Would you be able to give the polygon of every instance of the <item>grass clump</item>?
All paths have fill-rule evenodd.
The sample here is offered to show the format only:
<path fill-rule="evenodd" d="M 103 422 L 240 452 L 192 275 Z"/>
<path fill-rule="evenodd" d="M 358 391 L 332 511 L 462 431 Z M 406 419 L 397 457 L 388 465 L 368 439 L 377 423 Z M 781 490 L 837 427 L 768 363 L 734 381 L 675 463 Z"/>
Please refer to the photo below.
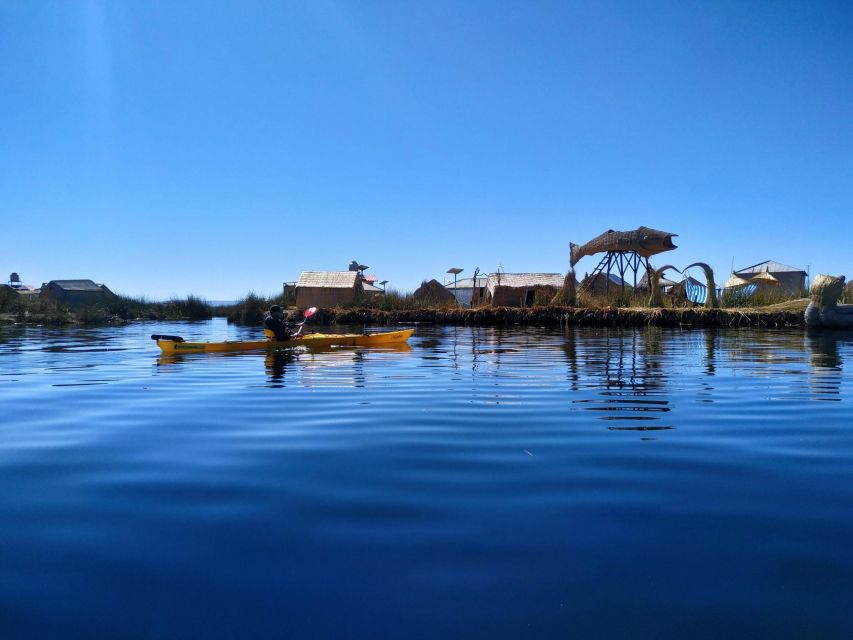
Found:
<path fill-rule="evenodd" d="M 417 308 L 418 301 L 414 300 L 411 292 L 404 292 L 394 289 L 390 289 L 383 294 L 371 296 L 363 296 L 350 306 L 357 307 L 385 310 L 401 310 Z"/>
<path fill-rule="evenodd" d="M 142 297 L 135 297 L 123 295 L 116 295 L 96 305 L 89 305 L 80 309 L 79 313 L 84 313 L 94 320 L 100 312 L 104 319 L 111 317 L 126 320 L 138 319 L 159 320 L 201 320 L 210 319 L 213 315 L 211 306 L 201 297 L 191 294 L 183 298 L 173 297 L 164 302 L 154 302 Z"/>
<path fill-rule="evenodd" d="M 5 320 L 16 322 L 22 322 L 35 321 L 50 324 L 70 324 L 76 321 L 73 312 L 67 307 L 50 298 L 46 298 L 36 295 L 22 295 L 11 289 L 2 289 L 0 293 L 0 311 L 3 315 Z"/>
<path fill-rule="evenodd" d="M 723 289 L 720 301 L 722 308 L 731 308 L 752 306 L 751 297 L 744 288 L 740 287 L 737 288 Z"/>
<path fill-rule="evenodd" d="M 533 300 L 533 306 L 549 306 L 554 297 L 554 294 L 552 290 L 548 288 L 538 288 L 534 291 Z"/>
<path fill-rule="evenodd" d="M 766 311 L 804 311 L 810 302 L 810 298 L 796 298 L 790 300 L 769 305 L 761 308 Z"/>
<path fill-rule="evenodd" d="M 118 294 L 105 301 L 103 305 L 99 305 L 105 314 L 117 317 L 125 320 L 138 319 L 146 319 L 155 320 L 164 318 L 164 314 L 162 308 L 162 303 L 153 302 L 143 297 L 135 297 L 126 295 Z"/>
<path fill-rule="evenodd" d="M 577 307 L 597 309 L 598 308 L 619 307 L 623 308 L 636 307 L 648 307 L 649 292 L 645 290 L 636 290 L 627 288 L 623 291 L 618 287 L 614 287 L 610 292 L 606 293 L 602 292 L 598 293 L 583 289 L 579 290 L 577 294 Z"/>
<path fill-rule="evenodd" d="M 411 292 L 404 292 L 394 289 L 389 289 L 383 294 L 360 296 L 353 302 L 341 307 L 346 308 L 354 308 L 373 309 L 389 311 L 455 308 L 458 306 L 455 297 L 440 299 L 436 296 L 425 294 L 418 296 Z"/>
<path fill-rule="evenodd" d="M 722 307 L 726 308 L 759 307 L 766 307 L 783 303 L 799 299 L 801 295 L 795 295 L 782 291 L 777 288 L 760 288 L 750 294 L 745 288 L 724 289 L 720 301 Z"/>
<path fill-rule="evenodd" d="M 166 319 L 206 320 L 212 318 L 213 314 L 211 306 L 202 298 L 193 295 L 189 295 L 185 298 L 180 298 L 174 297 L 163 304 L 163 307 Z"/>
<path fill-rule="evenodd" d="M 265 297 L 250 291 L 246 296 L 240 299 L 233 305 L 217 308 L 217 315 L 226 317 L 229 322 L 244 325 L 258 325 L 262 323 L 270 307 L 274 305 L 288 306 L 285 296 Z"/>

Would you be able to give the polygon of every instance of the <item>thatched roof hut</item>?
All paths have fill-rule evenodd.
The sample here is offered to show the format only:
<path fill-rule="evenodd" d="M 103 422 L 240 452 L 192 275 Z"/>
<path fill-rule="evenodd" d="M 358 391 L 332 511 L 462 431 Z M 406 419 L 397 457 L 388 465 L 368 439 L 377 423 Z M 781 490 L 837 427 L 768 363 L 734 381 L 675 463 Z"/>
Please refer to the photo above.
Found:
<path fill-rule="evenodd" d="M 439 282 L 435 278 L 428 281 L 424 281 L 420 286 L 413 294 L 413 299 L 421 303 L 434 304 L 439 305 L 457 302 L 455 296 L 449 291 Z"/>
<path fill-rule="evenodd" d="M 650 278 L 653 279 L 648 269 L 645 274 L 638 280 L 636 288 L 637 291 L 648 291 Z M 667 289 L 677 284 L 677 282 L 668 278 L 661 276 L 658 281 L 658 284 L 661 289 Z"/>
<path fill-rule="evenodd" d="M 749 280 L 743 278 L 734 273 L 733 272 L 723 285 L 723 289 L 733 289 L 743 287 L 749 284 Z"/>
<path fill-rule="evenodd" d="M 354 271 L 306 271 L 301 274 L 296 286 L 296 307 L 305 308 L 315 306 L 319 307 L 330 308 L 353 303 L 362 290 L 358 272 Z"/>
<path fill-rule="evenodd" d="M 504 306 L 521 307 L 530 306 L 540 301 L 550 301 L 557 292 L 562 288 L 564 281 L 564 275 L 557 273 L 495 273 L 489 275 L 486 282 L 485 301 L 495 306 Z"/>
<path fill-rule="evenodd" d="M 614 273 L 607 274 L 602 271 L 592 276 L 586 276 L 580 283 L 578 290 L 596 295 L 605 295 L 609 292 L 612 293 L 623 290 L 629 292 L 633 290 L 633 286 Z"/>
<path fill-rule="evenodd" d="M 751 283 L 753 283 L 766 286 L 779 287 L 781 284 L 778 279 L 768 272 L 762 272 L 753 276 L 750 280 Z"/>

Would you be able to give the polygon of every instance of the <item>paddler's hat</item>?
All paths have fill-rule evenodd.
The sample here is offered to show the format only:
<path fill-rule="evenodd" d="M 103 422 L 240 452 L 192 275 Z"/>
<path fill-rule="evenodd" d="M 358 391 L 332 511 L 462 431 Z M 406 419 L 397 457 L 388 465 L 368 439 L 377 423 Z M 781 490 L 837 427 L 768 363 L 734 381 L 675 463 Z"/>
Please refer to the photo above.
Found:
<path fill-rule="evenodd" d="M 272 305 L 270 309 L 270 314 L 281 314 L 282 312 L 282 307 L 278 305 Z"/>

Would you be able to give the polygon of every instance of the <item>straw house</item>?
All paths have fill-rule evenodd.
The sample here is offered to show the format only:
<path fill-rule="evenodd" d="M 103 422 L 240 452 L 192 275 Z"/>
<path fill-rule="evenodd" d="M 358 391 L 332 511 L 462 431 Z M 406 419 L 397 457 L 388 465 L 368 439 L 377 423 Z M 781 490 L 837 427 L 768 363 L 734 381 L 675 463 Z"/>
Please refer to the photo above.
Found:
<path fill-rule="evenodd" d="M 486 281 L 485 292 L 485 302 L 495 306 L 506 306 L 523 307 L 532 305 L 539 300 L 549 300 L 563 287 L 564 275 L 557 273 L 495 273 L 489 275 Z"/>
<path fill-rule="evenodd" d="M 435 279 L 423 282 L 420 286 L 413 294 L 413 299 L 421 303 L 440 304 L 455 303 L 455 298 L 452 293 L 445 288 L 442 284 Z"/>
<path fill-rule="evenodd" d="M 97 284 L 93 281 L 88 279 L 76 279 L 74 280 L 53 280 L 41 286 L 41 295 L 70 306 L 79 306 L 101 302 L 116 296 L 109 288 L 102 284 Z"/>
<path fill-rule="evenodd" d="M 636 290 L 645 292 L 649 291 L 649 282 L 652 278 L 647 269 L 646 274 L 641 277 L 637 283 Z M 658 281 L 659 288 L 665 291 L 669 290 L 670 287 L 674 286 L 678 283 L 671 279 L 661 276 Z"/>
<path fill-rule="evenodd" d="M 780 287 L 781 285 L 779 280 L 774 276 L 768 272 L 762 272 L 753 276 L 750 280 L 750 282 L 761 286 L 772 287 Z"/>
<path fill-rule="evenodd" d="M 750 282 L 757 274 L 766 273 L 772 276 L 779 284 L 779 291 L 792 295 L 800 295 L 805 289 L 807 273 L 803 270 L 774 261 L 768 260 L 734 272 L 734 274 Z M 763 284 L 776 287 L 767 280 Z"/>
<path fill-rule="evenodd" d="M 330 308 L 353 303 L 362 291 L 362 287 L 358 271 L 303 271 L 296 285 L 296 306 L 300 308 L 315 306 L 323 308 Z"/>
<path fill-rule="evenodd" d="M 634 289 L 629 283 L 613 273 L 607 274 L 602 271 L 592 276 L 586 276 L 580 283 L 579 290 L 595 295 L 605 295 L 608 293 L 620 292 L 624 289 L 627 293 Z M 648 289 L 648 284 L 645 288 Z"/>
<path fill-rule="evenodd" d="M 723 289 L 739 289 L 745 287 L 749 284 L 749 280 L 743 278 L 734 273 L 733 272 L 723 285 Z"/>

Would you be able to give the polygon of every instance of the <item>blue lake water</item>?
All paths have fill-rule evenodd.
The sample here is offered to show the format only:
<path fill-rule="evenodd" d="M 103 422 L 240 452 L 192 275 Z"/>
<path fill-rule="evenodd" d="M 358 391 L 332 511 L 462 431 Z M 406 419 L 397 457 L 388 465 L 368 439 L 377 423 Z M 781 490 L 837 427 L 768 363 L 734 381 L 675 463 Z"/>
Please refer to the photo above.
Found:
<path fill-rule="evenodd" d="M 853 623 L 853 335 L 771 331 L 704 331 L 418 327 L 408 349 L 188 356 L 164 361 L 148 335 L 155 332 L 214 339 L 249 337 L 255 333 L 215 320 L 207 323 L 141 324 L 112 328 L 66 329 L 0 327 L 0 638 L 248 638 L 745 637 L 850 638 Z"/>

